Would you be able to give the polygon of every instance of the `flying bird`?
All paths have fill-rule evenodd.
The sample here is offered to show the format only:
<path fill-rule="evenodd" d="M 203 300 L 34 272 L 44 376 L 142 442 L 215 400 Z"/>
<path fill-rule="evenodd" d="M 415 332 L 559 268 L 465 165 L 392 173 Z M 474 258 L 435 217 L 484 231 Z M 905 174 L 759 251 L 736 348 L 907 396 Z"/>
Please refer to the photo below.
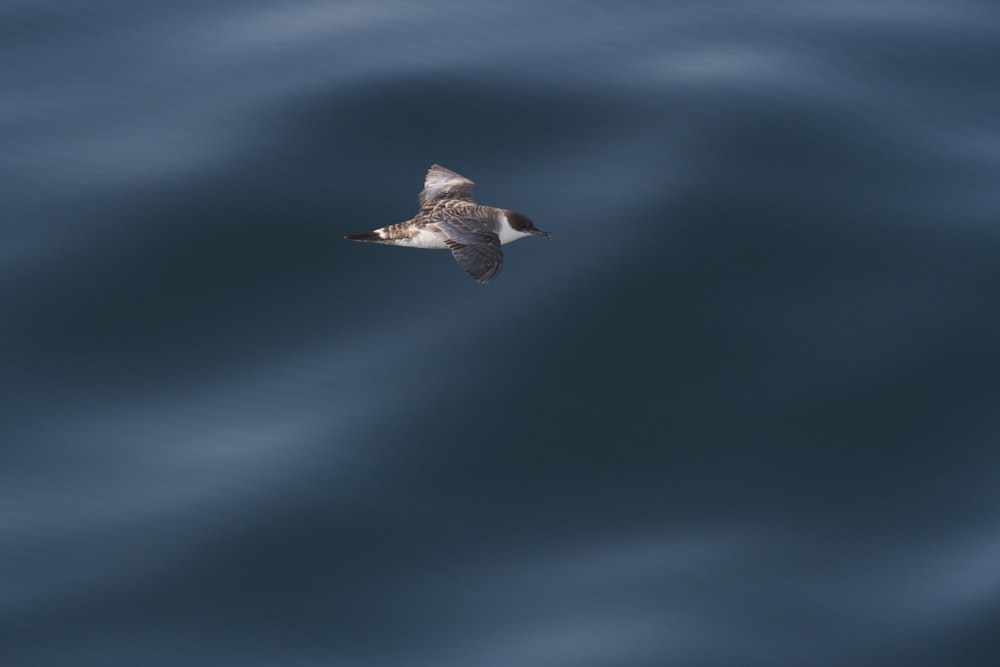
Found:
<path fill-rule="evenodd" d="M 451 251 L 459 266 L 480 283 L 487 283 L 497 276 L 502 267 L 503 257 L 502 245 L 529 236 L 541 236 L 552 238 L 552 234 L 537 229 L 527 216 L 510 210 L 480 205 L 474 202 L 475 182 L 436 164 L 427 171 L 423 189 L 418 196 L 420 211 L 410 220 L 371 231 L 345 236 L 350 240 L 425 249 L 446 249 Z"/>

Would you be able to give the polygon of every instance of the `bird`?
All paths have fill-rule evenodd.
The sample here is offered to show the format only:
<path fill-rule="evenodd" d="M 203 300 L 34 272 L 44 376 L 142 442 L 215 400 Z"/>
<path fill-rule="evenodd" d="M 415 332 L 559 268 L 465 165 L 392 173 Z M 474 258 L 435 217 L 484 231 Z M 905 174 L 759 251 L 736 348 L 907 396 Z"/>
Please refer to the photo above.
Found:
<path fill-rule="evenodd" d="M 529 236 L 552 238 L 552 234 L 538 229 L 528 217 L 515 211 L 477 204 L 474 200 L 475 183 L 467 178 L 434 163 L 426 174 L 423 190 L 418 195 L 419 211 L 411 220 L 344 237 L 349 240 L 414 248 L 450 250 L 458 265 L 479 283 L 487 283 L 494 279 L 501 270 L 503 261 L 502 245 Z"/>

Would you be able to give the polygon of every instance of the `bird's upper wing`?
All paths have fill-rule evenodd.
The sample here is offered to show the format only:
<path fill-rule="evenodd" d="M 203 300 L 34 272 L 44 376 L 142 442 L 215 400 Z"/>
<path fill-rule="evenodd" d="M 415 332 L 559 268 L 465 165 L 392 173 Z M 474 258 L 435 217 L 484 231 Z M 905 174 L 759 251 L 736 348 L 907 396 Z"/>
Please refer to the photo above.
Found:
<path fill-rule="evenodd" d="M 458 264 L 479 283 L 487 283 L 499 273 L 502 267 L 503 253 L 498 235 L 488 230 L 479 218 L 472 216 L 462 216 L 434 222 L 431 227 L 449 248 Z"/>
<path fill-rule="evenodd" d="M 475 185 L 471 180 L 436 164 L 429 169 L 425 179 L 424 188 L 418 196 L 418 201 L 421 206 L 437 201 L 447 199 L 455 199 L 469 202 L 473 202 Z"/>

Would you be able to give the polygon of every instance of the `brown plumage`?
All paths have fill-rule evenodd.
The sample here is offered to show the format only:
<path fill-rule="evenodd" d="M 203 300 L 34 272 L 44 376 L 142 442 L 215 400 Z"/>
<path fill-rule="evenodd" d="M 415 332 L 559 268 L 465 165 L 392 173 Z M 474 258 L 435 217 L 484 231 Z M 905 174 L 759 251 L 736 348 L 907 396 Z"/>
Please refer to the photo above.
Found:
<path fill-rule="evenodd" d="M 479 282 L 486 283 L 493 279 L 502 268 L 503 256 L 501 245 L 531 235 L 551 237 L 549 233 L 538 230 L 526 216 L 513 211 L 476 204 L 474 200 L 475 184 L 469 179 L 438 165 L 433 165 L 428 171 L 423 189 L 418 196 L 420 211 L 410 220 L 371 231 L 345 236 L 350 240 L 428 249 L 448 249 L 462 268 Z"/>

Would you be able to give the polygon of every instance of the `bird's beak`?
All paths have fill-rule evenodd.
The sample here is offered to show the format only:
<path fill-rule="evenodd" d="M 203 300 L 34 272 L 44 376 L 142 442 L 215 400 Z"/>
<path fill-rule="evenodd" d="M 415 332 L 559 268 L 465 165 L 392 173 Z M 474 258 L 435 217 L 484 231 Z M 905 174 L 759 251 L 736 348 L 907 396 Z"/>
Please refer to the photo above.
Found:
<path fill-rule="evenodd" d="M 541 236 L 543 236 L 550 239 L 554 237 L 551 233 L 539 230 L 534 230 L 533 234 Z"/>

